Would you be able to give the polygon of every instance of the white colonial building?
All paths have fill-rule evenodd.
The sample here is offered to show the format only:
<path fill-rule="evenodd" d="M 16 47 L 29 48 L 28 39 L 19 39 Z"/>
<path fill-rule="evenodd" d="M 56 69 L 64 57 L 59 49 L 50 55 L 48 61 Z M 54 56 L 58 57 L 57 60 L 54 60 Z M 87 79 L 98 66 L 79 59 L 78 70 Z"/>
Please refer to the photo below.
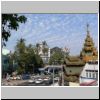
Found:
<path fill-rule="evenodd" d="M 38 53 L 42 59 L 45 64 L 47 64 L 49 62 L 50 56 L 50 49 L 46 43 L 47 42 L 43 43 L 45 42 L 40 42 L 42 43 L 38 43 L 37 49 L 38 47 Z"/>
<path fill-rule="evenodd" d="M 98 67 L 98 61 L 90 61 L 87 63 L 86 64 L 83 69 L 83 70 L 80 75 L 80 79 L 79 79 L 81 87 L 82 86 L 89 86 L 94 85 L 92 86 L 98 85 L 98 69 L 99 65 Z"/>

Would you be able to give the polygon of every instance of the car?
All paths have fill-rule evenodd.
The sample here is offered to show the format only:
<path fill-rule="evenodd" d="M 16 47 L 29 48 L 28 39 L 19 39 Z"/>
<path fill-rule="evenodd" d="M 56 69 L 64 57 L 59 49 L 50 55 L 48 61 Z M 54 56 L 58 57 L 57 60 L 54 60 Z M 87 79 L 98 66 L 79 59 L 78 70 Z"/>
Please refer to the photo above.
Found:
<path fill-rule="evenodd" d="M 23 81 L 24 80 L 30 79 L 30 75 L 28 74 L 23 74 L 22 77 Z"/>
<path fill-rule="evenodd" d="M 38 84 L 43 83 L 43 79 L 39 78 L 35 80 L 35 83 Z"/>
<path fill-rule="evenodd" d="M 10 80 L 20 80 L 22 78 L 18 76 L 13 76 L 15 77 L 9 77 Z"/>
<path fill-rule="evenodd" d="M 19 76 L 17 76 L 16 79 L 19 80 L 22 78 Z"/>
<path fill-rule="evenodd" d="M 10 80 L 13 80 L 13 77 L 9 77 Z"/>
<path fill-rule="evenodd" d="M 27 82 L 31 83 L 36 82 L 34 80 L 30 80 Z"/>
<path fill-rule="evenodd" d="M 44 81 L 46 85 L 49 85 L 53 83 L 53 81 L 50 77 L 49 79 Z"/>
<path fill-rule="evenodd" d="M 50 80 L 47 78 L 42 79 L 45 81 L 46 81 Z"/>
<path fill-rule="evenodd" d="M 13 77 L 14 80 L 18 79 L 16 78 L 18 77 Z"/>
<path fill-rule="evenodd" d="M 43 80 L 45 81 L 47 81 L 51 78 L 47 77 L 44 77 Z"/>

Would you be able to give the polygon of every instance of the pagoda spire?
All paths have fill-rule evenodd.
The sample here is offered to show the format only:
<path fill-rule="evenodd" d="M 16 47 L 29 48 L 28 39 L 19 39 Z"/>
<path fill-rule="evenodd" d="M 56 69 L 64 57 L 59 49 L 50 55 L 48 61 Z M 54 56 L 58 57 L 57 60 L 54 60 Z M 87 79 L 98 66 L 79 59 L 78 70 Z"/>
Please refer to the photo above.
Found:
<path fill-rule="evenodd" d="M 86 62 L 93 59 L 94 56 L 97 60 L 97 58 L 98 54 L 96 48 L 95 48 L 93 40 L 90 35 L 89 28 L 89 24 L 87 24 L 87 35 L 84 43 L 84 47 L 82 48 L 81 55 L 82 59 Z"/>
<path fill-rule="evenodd" d="M 89 29 L 89 24 L 87 22 L 87 35 L 90 35 L 89 32 L 90 34 Z"/>

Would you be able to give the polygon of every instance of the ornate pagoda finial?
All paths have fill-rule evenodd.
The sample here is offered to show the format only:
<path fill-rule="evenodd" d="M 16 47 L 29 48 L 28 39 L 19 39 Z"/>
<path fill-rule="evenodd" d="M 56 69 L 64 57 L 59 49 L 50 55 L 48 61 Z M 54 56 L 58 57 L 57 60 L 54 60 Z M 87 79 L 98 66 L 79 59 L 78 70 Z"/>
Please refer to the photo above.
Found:
<path fill-rule="evenodd" d="M 89 24 L 87 22 L 87 35 L 89 35 Z"/>

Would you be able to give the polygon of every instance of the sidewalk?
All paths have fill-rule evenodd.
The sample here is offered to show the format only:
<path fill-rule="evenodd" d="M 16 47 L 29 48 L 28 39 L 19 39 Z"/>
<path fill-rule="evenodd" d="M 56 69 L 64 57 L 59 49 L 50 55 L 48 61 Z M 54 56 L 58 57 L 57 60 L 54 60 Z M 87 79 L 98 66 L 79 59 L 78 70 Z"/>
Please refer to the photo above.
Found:
<path fill-rule="evenodd" d="M 0 85 L 5 86 L 18 86 L 16 85 L 21 84 L 27 82 L 29 81 L 27 80 L 11 80 L 9 81 L 5 80 L 1 82 L 3 83 Z"/>

